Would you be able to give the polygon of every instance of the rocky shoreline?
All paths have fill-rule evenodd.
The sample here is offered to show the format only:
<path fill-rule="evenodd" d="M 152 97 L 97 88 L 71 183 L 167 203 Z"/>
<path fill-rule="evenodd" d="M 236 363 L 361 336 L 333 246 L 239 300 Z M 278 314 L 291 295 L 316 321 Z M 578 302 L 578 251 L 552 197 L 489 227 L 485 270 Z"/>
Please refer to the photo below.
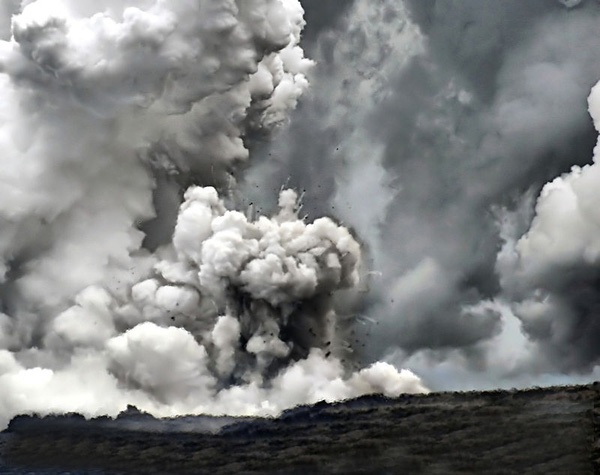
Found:
<path fill-rule="evenodd" d="M 333 404 L 323 403 L 291 409 L 275 419 L 195 416 L 159 420 L 131 408 L 115 419 L 101 418 L 90 420 L 74 414 L 46 417 L 18 416 L 0 436 L 0 456 L 5 466 L 0 473 L 65 473 L 201 473 L 322 473 L 491 474 L 597 474 L 600 467 L 599 383 L 589 385 L 501 391 L 404 395 L 396 399 L 370 396 Z"/>

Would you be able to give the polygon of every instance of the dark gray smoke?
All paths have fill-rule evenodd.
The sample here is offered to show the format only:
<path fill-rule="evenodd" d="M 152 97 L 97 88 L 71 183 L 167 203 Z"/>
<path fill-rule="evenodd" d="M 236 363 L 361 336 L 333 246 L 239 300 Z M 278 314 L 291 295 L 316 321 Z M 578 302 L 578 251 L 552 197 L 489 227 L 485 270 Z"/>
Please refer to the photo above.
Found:
<path fill-rule="evenodd" d="M 263 175 L 271 182 L 286 181 L 307 192 L 305 209 L 309 214 L 331 212 L 355 227 L 370 249 L 373 273 L 364 313 L 377 321 L 363 330 L 370 335 L 365 358 L 376 359 L 398 347 L 394 357 L 407 360 L 441 386 L 448 385 L 435 368 L 463 367 L 470 371 L 490 371 L 511 338 L 522 357 L 494 370 L 493 384 L 542 377 L 535 374 L 591 370 L 597 361 L 595 311 L 599 297 L 593 259 L 585 264 L 571 261 L 537 280 L 508 284 L 514 271 L 497 264 L 497 256 L 505 242 L 506 223 L 518 215 L 521 223 L 514 232 L 524 234 L 531 223 L 534 199 L 546 182 L 575 166 L 590 163 L 597 135 L 587 111 L 587 97 L 600 76 L 600 7 L 597 2 L 440 0 L 405 2 L 355 2 L 334 30 L 324 30 L 317 39 L 314 56 L 318 63 L 311 96 L 296 113 L 286 137 L 263 153 L 279 157 L 278 169 L 257 167 L 248 180 L 249 189 L 260 183 Z M 524 287 L 524 293 L 540 291 L 561 303 L 535 320 L 526 317 L 515 287 Z"/>
<path fill-rule="evenodd" d="M 377 131 L 387 148 L 385 165 L 397 178 L 401 190 L 391 208 L 383 232 L 386 249 L 397 248 L 395 256 L 406 270 L 418 268 L 424 257 L 434 259 L 439 268 L 431 278 L 439 281 L 432 286 L 440 290 L 427 293 L 428 306 L 423 314 L 419 301 L 412 303 L 401 325 L 391 322 L 403 346 L 409 349 L 466 346 L 493 335 L 499 317 L 493 313 L 471 316 L 464 307 L 492 297 L 499 291 L 493 265 L 499 244 L 493 206 L 508 206 L 529 189 L 537 190 L 549 179 L 574 165 L 587 162 L 596 138 L 586 110 L 586 98 L 600 71 L 594 45 L 598 38 L 595 27 L 599 12 L 595 5 L 580 11 L 567 11 L 544 2 L 523 8 L 520 2 L 463 2 L 465 8 L 454 8 L 436 1 L 429 27 L 431 57 L 416 59 L 400 77 L 395 87 L 397 97 L 376 113 Z M 403 296 L 416 291 L 412 288 L 400 290 Z M 403 307 L 392 310 L 404 313 Z"/>
<path fill-rule="evenodd" d="M 310 46 L 319 36 L 325 30 L 332 29 L 348 11 L 353 4 L 355 0 L 304 0 L 302 4 L 305 10 L 305 20 L 307 24 L 303 32 L 303 41 L 310 51 Z"/>

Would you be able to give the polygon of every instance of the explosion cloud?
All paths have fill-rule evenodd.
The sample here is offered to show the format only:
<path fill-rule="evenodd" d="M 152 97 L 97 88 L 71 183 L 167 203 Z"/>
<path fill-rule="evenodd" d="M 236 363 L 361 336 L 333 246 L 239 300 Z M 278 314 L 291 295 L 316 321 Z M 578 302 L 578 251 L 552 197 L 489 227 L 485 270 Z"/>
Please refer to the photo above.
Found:
<path fill-rule="evenodd" d="M 292 405 L 380 392 L 390 395 L 427 390 L 416 376 L 382 361 L 355 373 L 342 362 L 352 360 L 350 345 L 344 339 L 345 324 L 336 311 L 341 301 L 354 301 L 363 272 L 361 247 L 349 230 L 327 217 L 309 221 L 299 217 L 300 200 L 293 190 L 280 191 L 278 209 L 271 217 L 235 211 L 235 172 L 249 160 L 248 137 L 265 136 L 282 125 L 308 86 L 307 74 L 313 65 L 299 45 L 304 13 L 298 0 L 120 1 L 38 0 L 3 4 L 0 49 L 0 142 L 3 151 L 0 172 L 0 418 L 4 423 L 16 413 L 78 411 L 88 414 L 116 414 L 130 403 L 160 416 L 186 413 L 275 414 Z"/>
<path fill-rule="evenodd" d="M 597 310 L 599 306 L 597 182 L 600 58 L 599 39 L 600 4 L 594 1 L 444 0 L 364 1 L 298 0 L 102 0 L 31 0 L 0 5 L 0 143 L 3 147 L 0 174 L 0 417 L 4 422 L 19 412 L 81 411 L 86 414 L 116 414 L 130 403 L 160 416 L 187 413 L 274 414 L 299 403 L 345 398 L 374 391 L 391 395 L 435 389 L 478 388 L 582 381 L 599 375 Z M 304 8 L 310 21 L 304 37 Z"/>

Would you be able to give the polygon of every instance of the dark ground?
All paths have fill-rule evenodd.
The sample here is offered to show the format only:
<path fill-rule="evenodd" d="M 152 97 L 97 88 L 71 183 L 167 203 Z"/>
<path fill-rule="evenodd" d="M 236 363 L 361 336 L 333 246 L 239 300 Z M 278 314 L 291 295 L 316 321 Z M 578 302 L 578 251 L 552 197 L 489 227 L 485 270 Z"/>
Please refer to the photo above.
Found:
<path fill-rule="evenodd" d="M 0 473 L 50 473 L 111 474 L 118 473 L 193 474 L 258 473 L 304 474 L 314 473 L 418 474 L 518 474 L 571 475 L 600 473 L 600 383 L 591 385 L 527 390 L 460 393 L 438 393 L 426 396 L 403 396 L 397 399 L 369 396 L 342 403 L 297 408 L 284 413 L 279 419 L 185 418 L 159 421 L 131 410 L 115 421 L 106 418 L 88 421 L 76 415 L 40 418 L 24 416 L 15 419 L 0 437 L 0 457 L 5 465 Z"/>

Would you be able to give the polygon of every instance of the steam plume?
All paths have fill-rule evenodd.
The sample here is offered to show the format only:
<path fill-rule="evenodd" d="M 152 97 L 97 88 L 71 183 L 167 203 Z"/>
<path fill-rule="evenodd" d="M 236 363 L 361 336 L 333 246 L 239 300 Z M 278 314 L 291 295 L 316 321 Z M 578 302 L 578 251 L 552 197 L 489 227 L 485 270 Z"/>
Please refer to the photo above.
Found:
<path fill-rule="evenodd" d="M 0 6 L 0 112 L 3 165 L 0 169 L 0 302 L 0 412 L 5 418 L 24 410 L 80 410 L 90 414 L 114 413 L 131 403 L 160 415 L 193 412 L 272 415 L 288 405 L 379 391 L 389 394 L 426 389 L 417 377 L 390 364 L 413 368 L 433 389 L 475 388 L 579 381 L 599 374 L 596 313 L 598 307 L 597 172 L 598 86 L 589 92 L 600 77 L 599 29 L 600 5 L 592 1 L 504 0 L 306 1 L 307 16 L 317 20 L 302 44 L 318 64 L 306 59 L 300 46 L 304 10 L 297 0 L 190 1 L 103 1 L 37 0 Z M 304 196 L 279 188 L 285 182 Z M 353 373 L 348 364 L 368 366 Z"/>
<path fill-rule="evenodd" d="M 353 373 L 341 363 L 350 353 L 336 309 L 340 290 L 351 300 L 358 289 L 362 259 L 360 246 L 348 230 L 327 217 L 309 222 L 298 217 L 299 201 L 295 191 L 281 190 L 278 209 L 271 217 L 233 211 L 235 172 L 249 160 L 248 137 L 267 135 L 284 123 L 308 85 L 307 74 L 312 65 L 299 45 L 304 19 L 298 0 L 122 1 L 36 0 L 2 5 L 0 31 L 0 142 L 3 152 L 0 173 L 0 305 L 0 419 L 5 422 L 20 411 L 80 411 L 86 414 L 115 414 L 131 403 L 159 415 L 187 413 L 274 414 L 289 406 L 326 399 L 344 398 L 375 391 L 391 395 L 426 390 L 415 375 L 382 362 Z"/>

